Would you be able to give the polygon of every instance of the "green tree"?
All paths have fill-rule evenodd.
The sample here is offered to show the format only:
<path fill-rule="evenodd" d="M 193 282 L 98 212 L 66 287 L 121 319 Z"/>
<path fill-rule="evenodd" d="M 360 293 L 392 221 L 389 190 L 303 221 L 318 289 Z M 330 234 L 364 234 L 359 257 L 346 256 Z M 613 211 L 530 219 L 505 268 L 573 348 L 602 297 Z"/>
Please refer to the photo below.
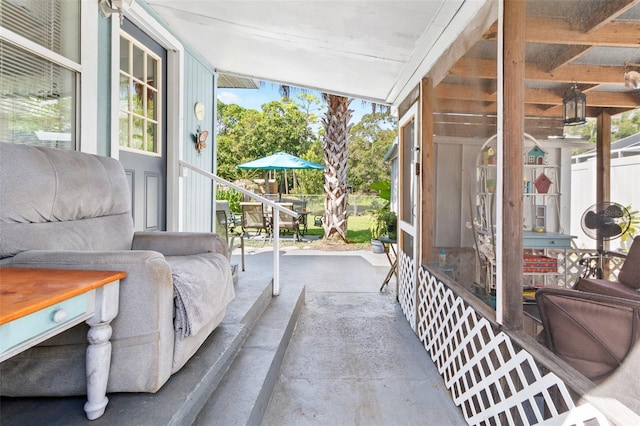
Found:
<path fill-rule="evenodd" d="M 370 191 L 370 185 L 375 182 L 390 180 L 390 164 L 382 160 L 397 134 L 397 120 L 388 111 L 378 112 L 363 115 L 361 121 L 353 126 L 351 130 L 352 138 L 349 143 L 348 176 L 349 183 L 354 192 L 365 192 Z"/>
<path fill-rule="evenodd" d="M 262 111 L 251 110 L 243 108 L 237 105 L 226 105 L 218 100 L 218 116 L 217 120 L 218 132 L 218 175 L 228 180 L 233 181 L 242 178 L 264 177 L 264 171 L 248 171 L 237 169 L 237 165 L 281 151 L 287 152 L 298 156 L 307 152 L 314 138 L 305 112 L 295 103 L 284 101 L 273 101 L 262 105 Z"/>
<path fill-rule="evenodd" d="M 234 104 L 227 105 L 218 100 L 218 111 L 217 124 L 218 128 L 217 145 L 217 172 L 219 176 L 227 180 L 232 181 L 239 179 L 242 175 L 240 170 L 235 167 L 242 163 L 245 155 L 244 150 L 251 132 L 259 118 L 260 112 L 246 109 Z"/>
<path fill-rule="evenodd" d="M 323 185 L 324 179 L 323 174 L 321 170 L 301 170 L 296 171 L 297 181 L 297 187 L 295 192 L 301 194 L 322 194 L 324 191 Z M 300 157 L 319 164 L 323 164 L 323 153 L 321 141 L 316 139 L 310 146 L 307 152 Z"/>
<path fill-rule="evenodd" d="M 320 99 L 313 94 L 309 93 L 298 93 L 296 96 L 297 100 L 295 102 L 298 106 L 300 110 L 304 112 L 310 125 L 313 126 L 317 124 L 319 120 L 319 118 L 316 112 L 320 112 L 322 108 L 322 103 Z"/>
<path fill-rule="evenodd" d="M 632 135 L 634 135 L 640 132 L 640 116 L 635 110 L 628 113 L 625 113 L 618 116 L 612 118 L 612 129 L 616 129 L 615 130 L 612 135 L 612 141 L 616 141 Z"/>

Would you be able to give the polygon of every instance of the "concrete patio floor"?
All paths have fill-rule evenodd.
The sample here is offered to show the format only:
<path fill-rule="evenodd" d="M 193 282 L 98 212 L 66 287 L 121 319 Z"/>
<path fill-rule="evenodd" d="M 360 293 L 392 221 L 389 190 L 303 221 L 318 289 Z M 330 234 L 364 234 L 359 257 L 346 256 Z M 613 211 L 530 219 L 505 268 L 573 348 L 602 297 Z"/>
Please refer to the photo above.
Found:
<path fill-rule="evenodd" d="M 394 278 L 382 293 L 379 288 L 389 268 L 386 256 L 368 251 L 334 252 L 311 250 L 303 243 L 281 248 L 281 296 L 271 299 L 269 282 L 273 276 L 273 251 L 269 246 L 246 249 L 246 272 L 241 272 L 236 289 L 237 296 L 222 323 L 184 368 L 173 376 L 157 394 L 109 394 L 110 402 L 104 417 L 94 421 L 87 421 L 82 410 L 85 397 L 51 398 L 2 398 L 0 404 L 0 425 L 190 425 L 361 425 L 461 425 L 465 422 L 428 355 L 415 336 L 396 302 Z M 235 253 L 231 262 L 240 262 L 239 256 Z"/>
<path fill-rule="evenodd" d="M 382 293 L 379 288 L 389 268 L 386 256 L 365 251 L 343 252 L 309 251 L 294 247 L 281 253 L 281 275 L 283 290 L 293 283 L 302 281 L 306 288 L 306 301 L 282 363 L 281 370 L 263 420 L 264 425 L 408 425 L 414 424 L 447 425 L 466 424 L 460 411 L 454 404 L 436 368 L 415 336 L 396 301 L 395 277 Z M 264 261 L 272 262 L 272 253 L 249 254 L 247 274 Z M 268 265 L 261 265 L 259 271 L 270 270 Z"/>

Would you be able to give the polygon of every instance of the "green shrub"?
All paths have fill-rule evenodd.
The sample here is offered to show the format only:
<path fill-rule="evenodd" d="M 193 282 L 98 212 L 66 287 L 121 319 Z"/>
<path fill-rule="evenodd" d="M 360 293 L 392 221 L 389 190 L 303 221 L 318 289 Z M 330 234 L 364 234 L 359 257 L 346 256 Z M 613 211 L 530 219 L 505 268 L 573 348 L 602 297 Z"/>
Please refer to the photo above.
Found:
<path fill-rule="evenodd" d="M 216 192 L 216 199 L 221 200 L 227 200 L 229 203 L 230 210 L 237 213 L 241 211 L 240 204 L 242 200 L 242 194 L 237 191 L 233 189 L 218 189 Z"/>

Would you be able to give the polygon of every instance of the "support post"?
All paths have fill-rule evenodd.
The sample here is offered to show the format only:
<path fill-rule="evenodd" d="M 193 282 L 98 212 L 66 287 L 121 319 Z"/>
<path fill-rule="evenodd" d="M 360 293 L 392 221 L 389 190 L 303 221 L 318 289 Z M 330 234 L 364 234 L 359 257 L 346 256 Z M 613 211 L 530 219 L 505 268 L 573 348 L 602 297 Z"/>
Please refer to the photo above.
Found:
<path fill-rule="evenodd" d="M 596 172 L 596 203 L 599 204 L 607 201 L 611 201 L 610 188 L 611 145 L 611 117 L 609 113 L 603 110 L 597 117 Z M 598 238 L 597 245 L 599 251 L 608 250 L 608 242 L 605 242 Z M 608 262 L 602 267 L 608 270 Z M 604 276 L 608 276 L 608 271 L 604 270 Z"/>
<path fill-rule="evenodd" d="M 522 288 L 523 276 L 523 196 L 522 192 L 524 125 L 525 11 L 525 2 L 518 0 L 504 0 L 502 13 L 499 18 L 502 22 L 502 76 L 500 85 L 502 89 L 501 103 L 502 151 L 499 155 L 502 161 L 502 201 L 499 207 L 501 214 L 497 221 L 503 225 L 498 228 L 498 257 L 503 260 L 498 265 L 501 270 L 501 281 L 498 288 L 498 302 L 500 306 L 498 312 L 498 320 L 506 329 L 521 330 L 523 326 Z"/>
<path fill-rule="evenodd" d="M 421 173 L 420 179 L 421 185 L 421 221 L 419 229 L 421 229 L 420 241 L 421 247 L 421 261 L 423 265 L 433 261 L 434 233 L 435 225 L 434 220 L 435 216 L 434 199 L 435 165 L 435 155 L 433 118 L 434 104 L 434 92 L 432 79 L 428 78 L 423 78 L 420 87 L 420 125 L 418 126 L 421 132 L 420 137 L 420 151 Z"/>

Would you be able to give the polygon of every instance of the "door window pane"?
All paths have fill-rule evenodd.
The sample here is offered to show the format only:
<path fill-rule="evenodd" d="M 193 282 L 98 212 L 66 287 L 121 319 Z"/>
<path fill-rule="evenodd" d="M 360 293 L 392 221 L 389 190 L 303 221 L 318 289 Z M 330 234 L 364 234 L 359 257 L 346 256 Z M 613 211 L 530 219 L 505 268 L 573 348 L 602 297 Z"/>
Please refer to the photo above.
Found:
<path fill-rule="evenodd" d="M 149 153 L 160 154 L 157 139 L 160 113 L 157 109 L 161 102 L 162 93 L 158 90 L 160 75 L 158 71 L 162 60 L 127 34 L 122 31 L 120 46 L 121 65 L 120 78 L 120 109 L 121 117 L 126 116 L 130 119 L 121 118 L 120 141 L 120 147 L 137 150 Z M 126 121 L 127 127 L 124 132 L 122 127 Z"/>

